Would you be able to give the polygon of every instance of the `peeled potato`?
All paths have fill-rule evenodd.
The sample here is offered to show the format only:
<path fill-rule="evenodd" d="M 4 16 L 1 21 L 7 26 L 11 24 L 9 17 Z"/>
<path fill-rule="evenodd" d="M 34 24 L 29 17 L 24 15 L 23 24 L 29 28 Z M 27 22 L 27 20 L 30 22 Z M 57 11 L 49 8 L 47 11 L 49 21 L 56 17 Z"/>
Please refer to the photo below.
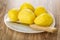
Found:
<path fill-rule="evenodd" d="M 53 19 L 50 14 L 46 13 L 44 13 L 38 16 L 37 17 L 34 21 L 34 23 L 38 25 L 42 26 L 46 27 L 44 26 L 49 26 L 53 23 Z"/>
<path fill-rule="evenodd" d="M 32 10 L 34 12 L 35 9 L 34 8 L 31 4 L 27 3 L 23 3 L 20 7 L 20 11 L 27 8 L 28 9 Z"/>
<path fill-rule="evenodd" d="M 8 12 L 8 16 L 10 20 L 10 21 L 14 22 L 18 21 L 18 10 L 13 8 L 14 9 L 10 9 Z"/>
<path fill-rule="evenodd" d="M 45 8 L 43 7 L 38 6 L 35 10 L 34 12 L 36 16 L 40 15 L 46 12 L 47 12 Z"/>
<path fill-rule="evenodd" d="M 33 12 L 29 9 L 23 9 L 23 10 L 19 12 L 18 17 L 20 23 L 31 24 L 34 22 L 35 16 Z"/>

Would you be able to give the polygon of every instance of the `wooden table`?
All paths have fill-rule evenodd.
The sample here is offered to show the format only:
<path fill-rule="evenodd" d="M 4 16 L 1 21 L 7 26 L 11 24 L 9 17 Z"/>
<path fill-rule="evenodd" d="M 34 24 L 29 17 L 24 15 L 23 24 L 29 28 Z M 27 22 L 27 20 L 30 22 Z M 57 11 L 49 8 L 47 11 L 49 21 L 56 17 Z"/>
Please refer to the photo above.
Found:
<path fill-rule="evenodd" d="M 5 11 L 6 10 L 6 5 L 4 3 L 2 8 L 0 8 L 0 40 L 60 40 L 60 0 L 47 0 L 48 3 L 46 3 L 47 5 L 48 10 L 50 10 L 50 12 L 52 12 L 54 15 L 56 19 L 56 28 L 58 28 L 58 32 L 52 34 L 52 33 L 47 33 L 47 32 L 44 32 L 44 33 L 37 33 L 37 34 L 19 33 L 19 32 L 14 31 L 6 27 L 6 25 L 4 24 L 4 20 L 3 17 L 4 17 Z M 1 4 L 1 1 L 0 1 Z M 43 0 L 44 1 L 44 0 Z M 46 0 L 45 1 L 46 1 Z M 4 2 L 5 3 L 5 2 Z M 48 4 L 49 3 L 49 4 Z"/>

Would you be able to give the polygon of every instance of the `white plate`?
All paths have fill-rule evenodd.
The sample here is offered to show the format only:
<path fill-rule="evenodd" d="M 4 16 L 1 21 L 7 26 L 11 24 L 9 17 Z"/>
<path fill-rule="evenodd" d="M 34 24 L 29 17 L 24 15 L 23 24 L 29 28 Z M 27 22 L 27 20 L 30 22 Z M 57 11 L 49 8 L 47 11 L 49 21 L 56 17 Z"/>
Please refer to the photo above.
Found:
<path fill-rule="evenodd" d="M 18 32 L 29 33 L 40 33 L 45 31 L 37 31 L 32 29 L 28 26 L 22 24 L 12 23 L 6 20 L 8 19 L 7 13 L 4 17 L 4 21 L 7 27 Z M 52 18 L 53 16 L 53 20 L 54 20 L 52 25 L 50 26 L 53 27 L 55 26 L 55 19 L 53 15 L 51 13 Z"/>

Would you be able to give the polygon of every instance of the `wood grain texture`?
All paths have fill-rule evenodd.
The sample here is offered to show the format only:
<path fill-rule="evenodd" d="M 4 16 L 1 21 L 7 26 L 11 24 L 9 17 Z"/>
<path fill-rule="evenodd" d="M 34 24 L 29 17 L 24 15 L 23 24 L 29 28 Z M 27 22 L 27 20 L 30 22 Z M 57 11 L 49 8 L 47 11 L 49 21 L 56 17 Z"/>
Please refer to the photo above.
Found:
<path fill-rule="evenodd" d="M 2 7 L 0 7 L 0 40 L 60 40 L 60 0 L 40 0 L 40 4 L 42 5 L 47 5 L 45 7 L 52 13 L 54 14 L 56 21 L 56 27 L 58 28 L 58 32 L 52 34 L 50 33 L 45 32 L 43 33 L 32 34 L 20 33 L 12 30 L 6 27 L 6 25 L 4 23 L 4 19 L 3 19 L 6 9 L 5 0 L 3 1 L 4 0 L 0 0 L 0 5 L 2 5 Z M 45 4 L 43 4 L 43 3 L 44 3 Z"/>

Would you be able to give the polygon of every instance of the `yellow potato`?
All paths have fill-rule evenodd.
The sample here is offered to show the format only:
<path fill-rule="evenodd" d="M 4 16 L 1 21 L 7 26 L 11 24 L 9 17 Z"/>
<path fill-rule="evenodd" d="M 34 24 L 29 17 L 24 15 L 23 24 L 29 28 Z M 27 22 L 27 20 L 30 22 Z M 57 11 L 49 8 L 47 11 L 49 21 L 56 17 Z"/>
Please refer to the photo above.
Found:
<path fill-rule="evenodd" d="M 18 21 L 18 10 L 13 8 L 14 9 L 10 9 L 8 12 L 8 16 L 10 20 L 10 21 L 14 22 Z"/>
<path fill-rule="evenodd" d="M 23 3 L 20 7 L 20 11 L 26 8 L 32 10 L 34 12 L 35 9 L 34 8 L 31 4 L 27 3 Z"/>
<path fill-rule="evenodd" d="M 35 10 L 34 12 L 36 16 L 37 16 L 46 12 L 47 12 L 45 8 L 43 7 L 38 6 Z"/>
<path fill-rule="evenodd" d="M 49 26 L 53 23 L 53 19 L 50 14 L 46 13 L 42 14 L 38 16 L 37 17 L 34 21 L 35 24 L 42 26 Z"/>
<path fill-rule="evenodd" d="M 33 12 L 31 10 L 27 9 L 23 9 L 23 10 L 19 12 L 18 17 L 18 18 L 20 22 L 20 23 L 31 24 L 34 22 L 35 16 Z"/>

